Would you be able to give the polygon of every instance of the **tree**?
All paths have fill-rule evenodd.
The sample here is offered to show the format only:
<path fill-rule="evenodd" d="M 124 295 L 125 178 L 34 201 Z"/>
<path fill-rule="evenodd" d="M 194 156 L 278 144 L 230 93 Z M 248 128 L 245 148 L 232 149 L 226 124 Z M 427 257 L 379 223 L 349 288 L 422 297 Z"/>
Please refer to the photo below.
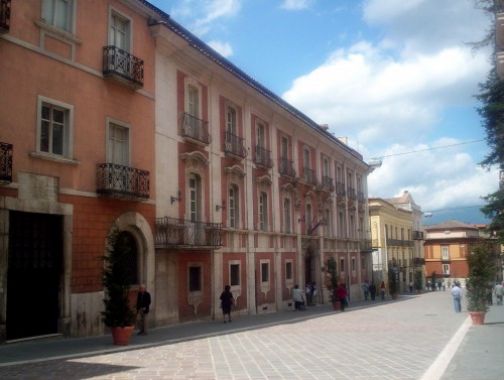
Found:
<path fill-rule="evenodd" d="M 487 243 L 481 243 L 473 248 L 467 259 L 469 270 L 469 274 L 466 283 L 467 288 L 468 308 L 469 311 L 478 311 L 485 312 L 488 310 L 487 301 L 487 294 L 492 285 L 496 272 L 495 257 L 495 253 L 491 244 Z"/>
<path fill-rule="evenodd" d="M 497 164 L 502 173 L 504 170 L 504 81 L 499 79 L 495 66 L 490 72 L 485 83 L 480 84 L 480 92 L 477 98 L 481 103 L 478 111 L 482 119 L 482 123 L 486 132 L 486 139 L 487 143 L 490 148 L 490 152 L 480 164 L 487 169 Z M 486 204 L 481 210 L 491 221 L 488 227 L 489 230 L 495 232 L 500 242 L 504 242 L 504 215 L 501 210 L 504 210 L 504 187 L 501 182 L 499 190 L 484 197 Z M 503 5 L 501 0 L 476 0 L 477 6 L 493 15 L 499 10 L 502 10 Z M 495 38 L 495 27 L 488 33 L 486 38 L 478 43 L 474 44 L 476 47 L 490 44 Z"/>

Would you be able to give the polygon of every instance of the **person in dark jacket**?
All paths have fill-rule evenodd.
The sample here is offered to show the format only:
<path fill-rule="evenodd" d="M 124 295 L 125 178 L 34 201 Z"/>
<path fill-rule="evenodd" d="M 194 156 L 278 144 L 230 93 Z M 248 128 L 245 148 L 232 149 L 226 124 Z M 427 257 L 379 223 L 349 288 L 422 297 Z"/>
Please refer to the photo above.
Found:
<path fill-rule="evenodd" d="M 347 304 L 347 292 L 345 284 L 341 283 L 343 284 L 340 284 L 336 291 L 337 296 L 340 302 L 341 307 L 341 311 L 344 311 L 345 307 Z"/>
<path fill-rule="evenodd" d="M 376 287 L 374 283 L 372 282 L 369 286 L 369 290 L 371 298 L 371 301 L 375 301 L 376 293 Z"/>
<path fill-rule="evenodd" d="M 146 287 L 142 284 L 139 288 L 139 291 L 137 297 L 137 301 L 136 306 L 139 328 L 138 335 L 146 335 L 147 333 L 146 318 L 149 311 L 150 306 L 151 302 L 151 298 L 150 293 L 146 291 Z"/>
<path fill-rule="evenodd" d="M 228 322 L 231 322 L 231 309 L 234 303 L 234 298 L 229 285 L 226 285 L 224 290 L 221 294 L 220 298 L 221 302 L 221 307 L 223 311 L 224 321 L 225 324 L 226 322 L 226 314 L 228 317 Z"/>

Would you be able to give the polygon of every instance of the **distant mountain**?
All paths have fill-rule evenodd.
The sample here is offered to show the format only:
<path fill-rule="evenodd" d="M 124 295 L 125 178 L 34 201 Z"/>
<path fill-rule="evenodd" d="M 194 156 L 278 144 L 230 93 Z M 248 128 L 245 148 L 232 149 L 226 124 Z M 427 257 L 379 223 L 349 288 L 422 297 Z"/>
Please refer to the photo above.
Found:
<path fill-rule="evenodd" d="M 424 212 L 424 216 L 422 221 L 423 225 L 431 225 L 440 223 L 445 221 L 452 220 L 456 220 L 464 223 L 471 224 L 486 224 L 490 222 L 490 220 L 486 218 L 480 210 L 481 206 L 474 206 L 470 207 L 453 208 L 442 210 L 435 210 L 431 212 Z M 433 214 L 430 216 L 428 215 Z"/>

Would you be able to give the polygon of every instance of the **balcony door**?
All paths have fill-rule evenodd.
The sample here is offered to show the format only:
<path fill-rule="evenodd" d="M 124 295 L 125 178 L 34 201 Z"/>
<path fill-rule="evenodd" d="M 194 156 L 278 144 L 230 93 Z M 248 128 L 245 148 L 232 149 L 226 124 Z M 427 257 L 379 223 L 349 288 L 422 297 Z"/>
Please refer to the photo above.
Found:
<path fill-rule="evenodd" d="M 192 245 L 203 245 L 204 233 L 203 224 L 201 223 L 202 207 L 202 200 L 201 177 L 196 174 L 191 173 L 189 177 L 189 222 L 186 231 L 187 234 L 185 240 Z"/>
<path fill-rule="evenodd" d="M 108 162 L 116 164 L 125 166 L 129 166 L 130 162 L 129 145 L 129 128 L 114 123 L 110 123 L 109 126 L 108 153 Z"/>
<path fill-rule="evenodd" d="M 126 18 L 114 12 L 113 12 L 110 19 L 109 38 L 109 45 L 114 46 L 123 50 L 126 52 L 130 52 L 130 21 Z"/>

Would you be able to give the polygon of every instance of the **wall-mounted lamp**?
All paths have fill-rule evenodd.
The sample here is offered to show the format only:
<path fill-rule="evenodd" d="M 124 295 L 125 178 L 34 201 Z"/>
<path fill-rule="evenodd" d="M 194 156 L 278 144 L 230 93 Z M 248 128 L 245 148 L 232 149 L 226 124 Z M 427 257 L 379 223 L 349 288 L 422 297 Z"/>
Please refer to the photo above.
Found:
<path fill-rule="evenodd" d="M 221 205 L 216 205 L 215 207 L 216 211 L 224 210 L 225 209 L 225 205 L 224 203 Z"/>
<path fill-rule="evenodd" d="M 176 197 L 174 196 L 170 196 L 170 203 L 172 204 L 177 201 L 181 201 L 181 193 L 182 192 L 178 191 L 178 196 Z"/>

